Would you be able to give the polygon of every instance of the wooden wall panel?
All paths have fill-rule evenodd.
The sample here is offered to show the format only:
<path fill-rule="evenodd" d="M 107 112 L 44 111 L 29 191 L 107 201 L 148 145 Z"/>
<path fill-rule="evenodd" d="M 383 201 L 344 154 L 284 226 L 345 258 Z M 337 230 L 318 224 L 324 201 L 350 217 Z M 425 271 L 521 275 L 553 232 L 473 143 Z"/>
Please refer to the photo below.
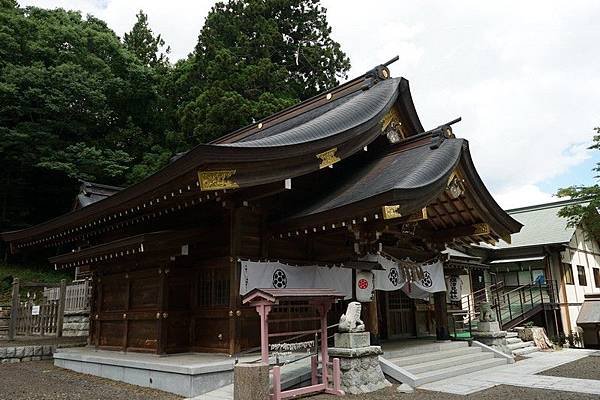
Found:
<path fill-rule="evenodd" d="M 157 327 L 154 320 L 133 320 L 128 322 L 128 334 L 127 345 L 128 349 L 138 349 L 155 350 L 157 346 Z"/>
<path fill-rule="evenodd" d="M 105 347 L 122 347 L 122 342 L 125 331 L 125 321 L 99 321 L 100 327 L 100 338 L 99 345 Z"/>

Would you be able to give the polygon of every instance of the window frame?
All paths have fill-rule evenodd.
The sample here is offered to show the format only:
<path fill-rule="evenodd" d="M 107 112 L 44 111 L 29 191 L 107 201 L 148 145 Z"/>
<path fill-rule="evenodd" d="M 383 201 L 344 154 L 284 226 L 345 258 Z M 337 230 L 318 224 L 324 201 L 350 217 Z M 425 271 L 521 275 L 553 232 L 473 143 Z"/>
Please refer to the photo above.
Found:
<path fill-rule="evenodd" d="M 579 286 L 587 286 L 587 275 L 585 269 L 585 267 L 581 265 L 577 265 L 577 270 L 578 282 Z M 583 278 L 583 284 L 582 281 L 582 276 Z"/>
<path fill-rule="evenodd" d="M 575 284 L 572 265 L 566 263 L 562 263 L 563 274 L 562 272 L 562 274 L 564 283 L 568 285 L 573 285 Z"/>
<path fill-rule="evenodd" d="M 593 266 L 592 270 L 595 286 L 596 288 L 600 288 L 600 268 L 594 267 Z"/>

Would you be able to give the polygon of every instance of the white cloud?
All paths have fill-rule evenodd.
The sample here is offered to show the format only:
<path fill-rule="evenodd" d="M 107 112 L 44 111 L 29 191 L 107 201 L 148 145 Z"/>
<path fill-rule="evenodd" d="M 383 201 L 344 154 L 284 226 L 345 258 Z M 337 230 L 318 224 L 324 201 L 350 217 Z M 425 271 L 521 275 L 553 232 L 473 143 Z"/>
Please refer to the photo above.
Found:
<path fill-rule="evenodd" d="M 552 194 L 546 193 L 541 190 L 535 185 L 525 185 L 521 186 L 508 187 L 503 191 L 495 194 L 495 198 L 499 205 L 505 209 L 508 209 L 550 202 L 559 200 L 558 198 L 553 196 Z"/>
<path fill-rule="evenodd" d="M 590 157 L 587 147 L 593 133 L 592 128 L 600 123 L 600 52 L 596 51 L 600 30 L 597 20 L 600 13 L 600 2 L 592 0 L 574 2 L 522 1 L 483 2 L 472 0 L 453 2 L 438 0 L 407 1 L 323 0 L 335 38 L 350 57 L 353 65 L 350 77 L 358 75 L 398 54 L 401 59 L 391 66 L 393 74 L 403 76 L 410 80 L 415 103 L 425 128 L 431 128 L 459 116 L 464 120 L 455 126 L 456 135 L 469 139 L 474 160 L 486 184 L 505 205 L 520 204 L 549 200 L 549 195 L 539 190 L 540 183 L 549 182 Z M 22 4 L 79 9 L 103 19 L 120 35 L 129 30 L 135 21 L 135 14 L 141 7 L 148 15 L 151 29 L 162 34 L 172 49 L 172 60 L 185 57 L 194 47 L 205 17 L 214 1 L 104 0 L 21 0 Z"/>

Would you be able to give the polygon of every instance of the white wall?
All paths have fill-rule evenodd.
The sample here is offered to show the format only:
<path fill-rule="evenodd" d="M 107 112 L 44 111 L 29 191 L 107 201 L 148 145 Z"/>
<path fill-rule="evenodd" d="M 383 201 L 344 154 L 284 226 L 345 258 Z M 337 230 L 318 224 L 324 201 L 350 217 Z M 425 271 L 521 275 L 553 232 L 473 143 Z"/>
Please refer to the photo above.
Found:
<path fill-rule="evenodd" d="M 574 284 L 565 284 L 561 275 L 561 282 L 567 299 L 561 299 L 562 302 L 579 304 L 568 307 L 568 312 L 569 326 L 564 327 L 565 333 L 569 333 L 570 330 L 575 331 L 577 327 L 576 322 L 585 294 L 596 293 L 600 293 L 600 288 L 596 287 L 594 280 L 593 268 L 600 268 L 600 247 L 595 240 L 587 240 L 583 231 L 578 227 L 570 242 L 568 253 L 574 280 Z M 583 286 L 579 284 L 577 265 L 583 266 L 586 274 L 587 285 Z M 567 326 L 567 316 L 563 310 L 563 321 Z M 557 272 L 555 267 L 552 274 Z M 560 275 L 554 275 L 556 279 Z"/>

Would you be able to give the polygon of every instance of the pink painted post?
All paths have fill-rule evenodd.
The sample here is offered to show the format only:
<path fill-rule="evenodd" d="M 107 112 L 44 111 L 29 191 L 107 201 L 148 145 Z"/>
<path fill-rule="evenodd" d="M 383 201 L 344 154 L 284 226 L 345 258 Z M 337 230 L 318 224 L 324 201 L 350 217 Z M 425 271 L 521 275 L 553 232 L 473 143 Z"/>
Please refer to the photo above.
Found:
<path fill-rule="evenodd" d="M 341 389 L 341 377 L 340 362 L 339 358 L 333 358 L 333 388 L 335 393 L 343 395 L 344 394 L 342 390 Z"/>
<path fill-rule="evenodd" d="M 281 374 L 280 367 L 278 366 L 274 366 L 273 369 L 273 395 L 272 399 L 275 400 L 280 400 L 282 399 L 281 392 Z"/>
<path fill-rule="evenodd" d="M 268 365 L 269 363 L 269 343 L 268 315 L 271 309 L 271 305 L 261 304 L 255 306 L 261 318 L 261 361 Z"/>
<path fill-rule="evenodd" d="M 318 384 L 318 359 L 317 355 L 315 355 L 311 357 L 311 385 L 315 385 Z"/>
<path fill-rule="evenodd" d="M 330 307 L 330 303 L 319 303 L 319 308 L 321 320 L 321 354 L 322 376 L 322 381 L 326 389 L 328 386 L 328 365 L 329 361 L 328 354 L 327 331 L 327 312 Z"/>

